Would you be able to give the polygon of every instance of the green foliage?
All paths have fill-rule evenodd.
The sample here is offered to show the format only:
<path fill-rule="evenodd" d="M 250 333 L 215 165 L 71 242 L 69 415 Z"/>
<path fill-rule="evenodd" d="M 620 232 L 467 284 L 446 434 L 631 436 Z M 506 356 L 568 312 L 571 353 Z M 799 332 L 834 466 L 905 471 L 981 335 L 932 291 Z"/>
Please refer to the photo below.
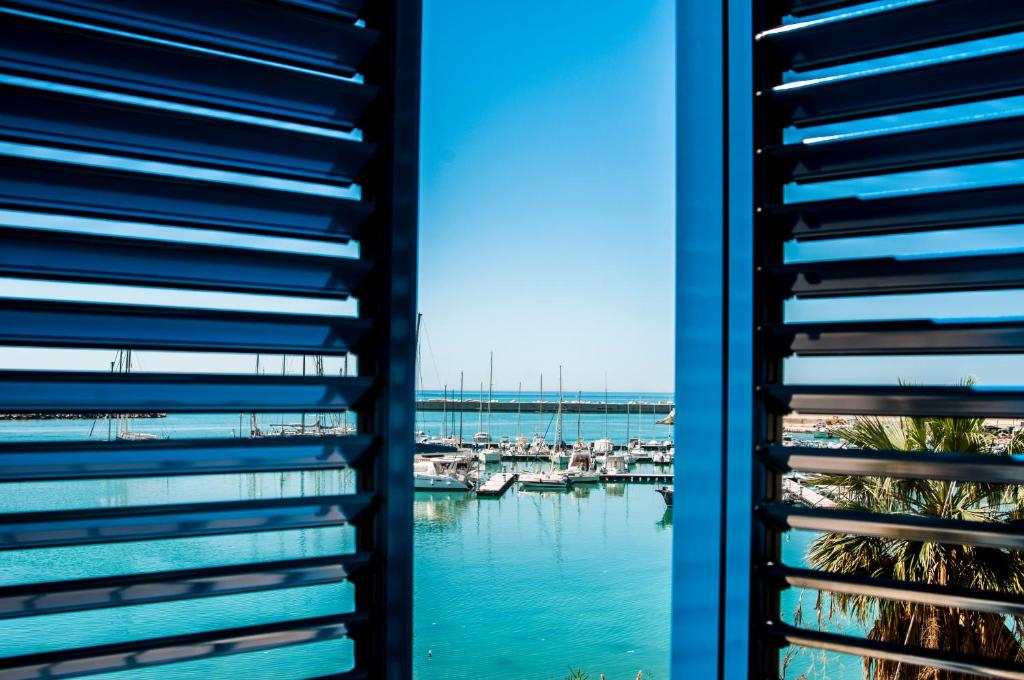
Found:
<path fill-rule="evenodd" d="M 814 568 L 833 573 L 1024 595 L 1024 557 L 1017 551 L 842 534 L 821 534 L 808 547 L 808 561 Z M 824 593 L 817 601 L 819 621 L 827 604 L 827 618 L 839 610 L 867 627 L 869 639 L 1024 662 L 1024 619 L 1009 621 L 1001 615 L 967 610 L 953 610 L 856 595 Z M 968 482 L 828 475 L 818 475 L 806 481 L 836 498 L 838 509 L 883 514 L 897 514 L 1000 523 L 1015 522 L 1024 518 L 1024 494 L 1018 487 Z M 975 418 L 892 418 L 860 417 L 838 434 L 855 448 L 938 453 L 968 453 L 980 456 L 1006 455 L 1024 450 L 1024 438 L 1017 436 L 1006 452 L 995 453 L 993 437 L 985 430 L 983 420 Z M 973 676 L 947 671 L 903 666 L 893 661 L 865 660 L 864 677 L 879 680 L 961 680 Z"/>
<path fill-rule="evenodd" d="M 569 674 L 566 678 L 566 680 L 588 680 L 590 675 L 581 669 L 574 670 L 570 665 L 569 670 Z"/>

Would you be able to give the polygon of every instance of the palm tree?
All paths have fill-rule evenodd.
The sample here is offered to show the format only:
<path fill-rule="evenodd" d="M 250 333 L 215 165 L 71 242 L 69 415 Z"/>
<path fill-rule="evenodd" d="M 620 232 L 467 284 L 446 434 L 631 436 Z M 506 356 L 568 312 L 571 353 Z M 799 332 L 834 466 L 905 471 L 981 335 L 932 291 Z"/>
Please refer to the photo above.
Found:
<path fill-rule="evenodd" d="M 1024 593 L 1024 557 L 1015 551 L 841 534 L 822 534 L 809 545 L 807 556 L 811 566 L 826 572 L 1019 594 Z M 818 599 L 819 615 L 825 602 L 831 604 L 829 616 L 840 610 L 867 628 L 869 639 L 1019 661 L 1024 660 L 1024 619 L 1010 622 L 1000 614 L 940 608 L 857 595 L 828 593 Z M 829 488 L 840 509 L 887 514 L 906 514 L 991 522 L 1009 522 L 1024 519 L 1024 495 L 1019 488 L 977 483 L 829 475 L 817 475 L 806 483 Z M 1024 443 L 1018 436 L 1004 452 L 995 453 L 992 436 L 985 430 L 982 418 L 894 418 L 860 417 L 838 434 L 852 446 L 864 449 L 972 453 L 979 455 L 1007 455 Z M 864 659 L 864 677 L 869 680 L 964 680 L 976 676 L 930 668 L 909 667 L 894 661 Z"/>

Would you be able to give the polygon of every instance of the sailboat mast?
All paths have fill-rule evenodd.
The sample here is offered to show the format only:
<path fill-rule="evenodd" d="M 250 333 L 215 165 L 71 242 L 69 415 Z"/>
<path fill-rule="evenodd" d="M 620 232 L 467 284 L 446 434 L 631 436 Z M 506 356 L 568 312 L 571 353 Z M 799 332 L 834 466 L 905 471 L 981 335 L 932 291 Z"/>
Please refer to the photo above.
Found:
<path fill-rule="evenodd" d="M 607 373 L 605 373 L 604 388 L 604 395 L 605 399 L 604 408 L 604 438 L 608 440 L 608 417 L 609 407 L 608 398 L 607 377 Z"/>
<path fill-rule="evenodd" d="M 131 350 L 129 349 L 124 351 L 124 373 L 127 374 L 131 372 L 132 365 L 131 358 Z M 129 421 L 128 414 L 123 413 L 121 419 L 121 425 L 119 429 L 119 434 L 129 432 Z"/>
<path fill-rule="evenodd" d="M 628 451 L 630 441 L 630 403 L 627 399 L 626 406 L 626 413 L 627 417 L 626 430 L 626 447 Z"/>
<path fill-rule="evenodd" d="M 343 412 L 343 435 L 348 433 L 348 408 Z M 345 377 L 348 377 L 349 371 L 349 355 L 347 352 L 344 356 L 344 364 L 343 369 Z"/>
<path fill-rule="evenodd" d="M 487 419 L 487 431 L 489 434 L 489 438 L 492 430 L 492 412 L 493 390 L 493 350 L 490 353 L 489 379 L 488 394 Z"/>
<path fill-rule="evenodd" d="M 563 441 L 563 427 L 562 404 L 563 395 L 562 376 L 562 367 L 560 364 L 559 369 L 559 386 L 558 397 L 557 418 L 556 433 L 557 431 L 556 446 L 556 450 L 561 450 Z"/>
<path fill-rule="evenodd" d="M 577 402 L 577 441 L 581 441 L 581 418 L 582 412 L 581 405 L 582 401 L 581 396 L 581 391 L 578 391 Z"/>
<path fill-rule="evenodd" d="M 464 371 L 460 371 L 460 397 L 459 420 L 459 445 L 463 446 L 463 419 L 464 413 L 463 409 L 464 405 Z"/>
<path fill-rule="evenodd" d="M 445 383 L 444 388 L 443 415 L 442 416 L 442 438 L 447 439 L 447 415 L 448 393 L 447 386 Z"/>
<path fill-rule="evenodd" d="M 483 427 L 483 382 L 481 382 L 480 385 L 479 409 L 478 424 L 478 432 L 484 432 Z"/>
<path fill-rule="evenodd" d="M 285 415 L 283 412 L 281 415 L 281 430 L 279 434 L 282 436 L 285 434 Z M 286 375 L 286 354 L 282 354 L 282 375 Z"/>
<path fill-rule="evenodd" d="M 544 431 L 543 424 L 544 426 L 543 407 L 544 398 L 543 375 L 541 372 L 540 377 L 540 395 L 538 405 L 538 411 L 539 415 L 537 435 Z"/>
<path fill-rule="evenodd" d="M 520 380 L 518 387 L 517 408 L 516 434 L 517 440 L 521 435 L 521 422 L 522 390 L 522 383 Z"/>

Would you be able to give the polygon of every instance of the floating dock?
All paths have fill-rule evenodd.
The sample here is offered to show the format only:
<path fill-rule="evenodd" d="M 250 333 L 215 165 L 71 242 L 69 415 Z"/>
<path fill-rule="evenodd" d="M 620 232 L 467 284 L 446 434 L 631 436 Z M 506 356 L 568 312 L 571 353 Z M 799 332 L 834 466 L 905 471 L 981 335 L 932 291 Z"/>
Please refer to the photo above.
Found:
<path fill-rule="evenodd" d="M 550 455 L 524 454 L 514 454 L 501 452 L 501 461 L 522 462 L 550 462 Z M 654 461 L 652 456 L 639 456 L 632 460 L 637 463 L 647 463 L 655 465 L 671 465 L 674 463 L 668 462 L 658 462 Z M 627 450 L 625 446 L 616 446 L 615 451 L 623 451 Z"/>
<path fill-rule="evenodd" d="M 477 490 L 477 496 L 499 497 L 505 493 L 518 478 L 518 473 L 503 473 L 493 473 Z"/>
<path fill-rule="evenodd" d="M 558 409 L 558 401 L 501 401 L 493 400 L 488 404 L 487 400 L 471 399 L 462 400 L 454 399 L 433 398 L 416 400 L 416 410 L 423 412 L 440 412 L 444 411 L 457 412 L 480 412 L 482 403 L 483 410 L 489 410 L 493 413 L 516 413 L 520 412 L 524 415 L 543 413 L 556 413 Z M 562 401 L 562 414 L 588 413 L 593 414 L 626 414 L 627 410 L 632 415 L 670 414 L 675 405 L 670 402 L 608 402 L 578 401 Z"/>
<path fill-rule="evenodd" d="M 634 473 L 605 474 L 600 475 L 600 480 L 604 482 L 632 482 L 655 483 L 673 483 L 674 475 L 666 473 Z"/>
<path fill-rule="evenodd" d="M 782 482 L 783 491 L 793 500 L 813 508 L 832 508 L 836 506 L 834 501 L 811 488 L 801 485 L 796 481 L 785 477 Z"/>

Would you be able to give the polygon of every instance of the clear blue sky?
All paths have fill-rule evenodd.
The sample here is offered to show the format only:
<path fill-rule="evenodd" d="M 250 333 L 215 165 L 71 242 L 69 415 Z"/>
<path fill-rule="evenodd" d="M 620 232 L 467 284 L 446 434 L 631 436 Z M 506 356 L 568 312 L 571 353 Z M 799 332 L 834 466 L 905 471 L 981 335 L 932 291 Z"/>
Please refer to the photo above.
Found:
<path fill-rule="evenodd" d="M 487 378 L 488 352 L 495 351 L 495 387 L 536 389 L 539 372 L 544 371 L 546 390 L 556 385 L 559 362 L 565 365 L 566 389 L 602 389 L 606 371 L 610 390 L 671 390 L 673 366 L 674 197 L 674 2 L 665 0 L 595 3 L 591 0 L 552 0 L 535 4 L 518 0 L 425 0 L 423 60 L 420 303 L 424 315 L 423 376 L 426 388 L 458 384 L 460 369 L 474 386 Z"/>
<path fill-rule="evenodd" d="M 555 387 L 559 362 L 565 366 L 566 390 L 602 388 L 606 371 L 610 390 L 670 390 L 673 367 L 674 197 L 674 1 L 635 0 L 625 3 L 560 0 L 532 4 L 514 0 L 425 0 L 423 71 L 420 301 L 425 317 L 422 354 L 425 387 L 455 386 L 463 369 L 469 389 L 487 378 L 488 351 L 495 351 L 495 387 L 534 389 L 543 370 L 548 389 Z M 972 374 L 984 385 L 1024 385 L 1024 356 L 915 358 L 795 359 L 786 364 L 787 382 L 890 383 L 902 378 L 921 383 L 951 383 Z M 788 320 L 912 318 L 1024 317 L 1024 292 L 993 292 L 789 302 Z M 789 245 L 788 259 L 935 255 L 1024 249 L 1024 225 Z M 181 304 L 304 311 L 351 310 L 351 302 L 336 303 L 37 282 L 0 279 L 3 295 L 165 303 L 170 294 Z M 1024 182 L 1024 160 L 788 188 L 789 200 L 939 189 L 969 183 Z M 960 117 L 1005 115 L 1024 111 L 1023 96 L 791 132 L 790 140 L 914 124 L 934 124 Z M 0 367 L 104 370 L 112 352 L 0 348 Z M 136 356 L 142 370 L 252 371 L 252 356 L 145 353 Z M 1024 32 L 801 76 L 824 77 L 905 62 L 1023 46 Z M 191 230 L 131 226 L 145 235 L 194 239 Z M 52 228 L 111 231 L 110 225 L 68 220 Z M 254 237 L 207 233 L 201 239 L 242 244 Z M 2 212 L 5 223 L 36 226 L 31 215 Z M 7 144 L 2 153 L 39 153 Z M 304 248 L 309 246 L 277 241 L 277 247 Z M 295 359 L 287 370 L 301 370 Z"/>

